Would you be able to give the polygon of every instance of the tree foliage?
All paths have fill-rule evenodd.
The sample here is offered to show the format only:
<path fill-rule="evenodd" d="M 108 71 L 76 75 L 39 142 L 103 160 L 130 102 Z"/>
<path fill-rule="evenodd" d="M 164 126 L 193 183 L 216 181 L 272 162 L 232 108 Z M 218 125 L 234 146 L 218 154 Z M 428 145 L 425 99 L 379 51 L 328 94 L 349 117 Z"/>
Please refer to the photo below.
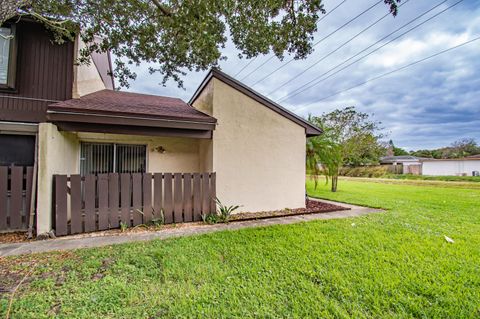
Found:
<path fill-rule="evenodd" d="M 387 148 L 387 155 L 390 156 L 396 156 L 409 155 L 409 152 L 407 151 L 402 148 L 396 147 L 393 142 L 393 140 L 389 140 Z"/>
<path fill-rule="evenodd" d="M 321 167 L 327 178 L 331 178 L 332 182 L 332 191 L 336 191 L 339 172 L 340 168 L 345 165 L 355 166 L 373 164 L 377 164 L 379 160 L 380 156 L 384 155 L 386 150 L 380 141 L 383 136 L 381 132 L 380 122 L 372 120 L 370 114 L 359 112 L 352 106 L 338 111 L 338 109 L 320 116 L 309 116 L 308 120 L 313 124 L 319 127 L 323 130 L 323 134 L 319 136 L 310 138 L 307 142 L 307 167 L 317 176 Z"/>
<path fill-rule="evenodd" d="M 474 138 L 464 138 L 458 140 L 454 142 L 449 146 L 441 148 L 429 150 L 428 149 L 413 151 L 409 154 L 419 157 L 431 158 L 440 159 L 445 159 L 462 158 L 467 156 L 480 154 L 480 147 L 477 143 Z"/>
<path fill-rule="evenodd" d="M 124 0 L 120 1 L 106 0 L 2 0 L 0 7 L 0 25 L 10 18 L 21 16 L 30 16 L 41 22 L 55 34 L 56 41 L 60 43 L 66 39 L 70 39 L 81 30 L 81 39 L 88 45 L 81 53 L 80 62 L 85 62 L 92 51 L 103 52 L 110 50 L 116 58 L 114 74 L 122 86 L 128 86 L 128 82 L 136 77 L 129 66 L 143 62 L 151 63 L 150 73 L 159 72 L 163 75 L 163 83 L 172 78 L 182 86 L 181 76 L 186 74 L 186 70 L 204 70 L 217 65 L 220 60 L 225 59 L 221 52 L 229 37 L 242 57 L 251 58 L 261 54 L 272 52 L 281 60 L 286 53 L 293 55 L 297 59 L 303 59 L 313 51 L 313 35 L 317 30 L 317 23 L 320 17 L 325 11 L 321 0 L 194 0 Z M 384 0 L 393 15 L 397 14 L 398 4 L 401 0 Z"/>

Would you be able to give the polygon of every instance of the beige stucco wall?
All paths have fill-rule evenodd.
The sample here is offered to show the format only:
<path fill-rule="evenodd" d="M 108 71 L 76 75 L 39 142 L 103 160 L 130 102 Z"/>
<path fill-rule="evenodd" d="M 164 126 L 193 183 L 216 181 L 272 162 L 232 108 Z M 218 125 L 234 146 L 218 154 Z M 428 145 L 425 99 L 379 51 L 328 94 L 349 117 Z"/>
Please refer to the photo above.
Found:
<path fill-rule="evenodd" d="M 72 92 L 72 97 L 77 98 L 106 88 L 95 65 L 91 59 L 89 65 L 85 64 L 75 65 L 74 68 L 74 78 Z M 75 60 L 79 57 L 81 49 L 85 47 L 85 44 L 77 37 L 75 44 Z"/>
<path fill-rule="evenodd" d="M 76 134 L 78 142 L 83 141 L 105 143 L 134 144 L 140 144 L 147 145 L 147 168 L 148 172 L 199 172 L 200 168 L 200 162 L 199 140 L 190 138 L 156 137 L 115 134 L 93 133 L 80 132 Z M 156 149 L 161 146 L 165 149 L 165 153 L 159 153 Z"/>
<path fill-rule="evenodd" d="M 53 211 L 52 213 L 53 179 L 53 174 L 78 174 L 80 170 L 80 141 L 104 143 L 135 144 L 147 145 L 147 170 L 152 173 L 159 172 L 200 172 L 202 163 L 208 162 L 200 158 L 201 154 L 200 147 L 201 140 L 186 138 L 158 137 L 126 135 L 120 134 L 89 133 L 83 132 L 59 132 L 56 126 L 50 123 L 40 123 L 39 128 L 38 196 L 37 209 L 37 233 L 49 232 L 52 228 Z M 160 146 L 165 150 L 164 154 L 157 151 Z"/>
<path fill-rule="evenodd" d="M 70 133 L 63 132 L 59 132 L 56 126 L 50 123 L 40 123 L 38 135 L 38 183 L 37 216 L 37 234 L 47 232 L 52 229 L 52 221 L 53 217 L 51 213 L 52 209 L 53 179 L 53 174 L 65 174 L 77 171 L 78 163 L 78 144 L 74 135 Z"/>
<path fill-rule="evenodd" d="M 213 78 L 202 93 L 194 103 L 195 107 L 215 117 L 218 121 L 217 127 L 213 134 L 212 145 L 212 168 L 217 174 L 217 196 L 223 202 L 230 205 L 235 204 L 243 205 L 241 211 L 258 211 L 305 207 L 305 149 L 306 137 L 304 128 L 268 108 L 222 82 Z"/>

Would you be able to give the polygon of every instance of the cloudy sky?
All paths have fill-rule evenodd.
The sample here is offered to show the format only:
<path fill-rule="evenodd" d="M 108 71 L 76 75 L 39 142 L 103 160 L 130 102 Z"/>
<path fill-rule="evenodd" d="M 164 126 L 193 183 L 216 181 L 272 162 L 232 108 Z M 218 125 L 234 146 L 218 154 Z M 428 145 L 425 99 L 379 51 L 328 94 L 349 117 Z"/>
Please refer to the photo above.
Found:
<path fill-rule="evenodd" d="M 282 62 L 275 58 L 262 65 L 270 56 L 259 56 L 253 61 L 238 58 L 235 48 L 230 44 L 223 53 L 229 58 L 221 63 L 221 69 L 236 78 L 301 116 L 314 115 L 353 105 L 361 111 L 373 114 L 375 119 L 382 122 L 386 132 L 396 145 L 410 150 L 445 146 L 460 138 L 473 137 L 480 143 L 480 41 L 476 41 L 350 90 L 345 90 L 364 82 L 480 36 L 480 0 L 464 0 L 451 8 L 446 9 L 460 0 L 404 0 L 397 17 L 387 16 L 347 44 L 343 44 L 387 13 L 387 7 L 382 4 L 375 6 L 369 11 L 317 45 L 313 54 L 304 60 L 285 63 L 291 59 L 287 56 Z M 166 87 L 160 86 L 161 76 L 148 74 L 148 65 L 143 65 L 135 70 L 138 75 L 137 80 L 131 84 L 129 91 L 180 97 L 187 102 L 207 72 L 189 73 L 185 78 L 185 89 L 179 89 L 175 82 L 169 82 Z M 319 22 L 315 42 L 325 37 L 379 0 L 347 0 L 334 11 Z M 330 11 L 344 0 L 324 0 L 325 8 Z M 349 64 L 390 41 L 393 41 L 350 66 Z M 341 63 L 372 45 L 374 46 L 345 63 Z M 281 66 L 279 70 L 263 80 L 257 82 Z M 419 16 L 436 6 L 435 9 L 415 20 Z M 406 26 L 386 38 L 389 34 L 405 25 Z M 397 39 L 404 32 L 408 32 Z"/>

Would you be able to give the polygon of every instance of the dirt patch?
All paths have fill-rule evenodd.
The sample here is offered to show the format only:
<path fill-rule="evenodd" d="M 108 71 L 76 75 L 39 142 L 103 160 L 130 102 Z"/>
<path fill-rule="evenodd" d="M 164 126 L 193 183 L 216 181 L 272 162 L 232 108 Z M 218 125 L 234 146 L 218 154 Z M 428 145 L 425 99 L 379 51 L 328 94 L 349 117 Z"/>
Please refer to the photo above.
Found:
<path fill-rule="evenodd" d="M 24 255 L 18 257 L 10 258 L 0 258 L 0 298 L 5 294 L 11 294 L 19 283 L 25 276 L 22 287 L 28 286 L 29 283 L 37 279 L 54 278 L 57 286 L 62 285 L 66 278 L 66 274 L 71 270 L 66 266 L 62 267 L 60 271 L 50 269 L 52 263 L 62 262 L 62 260 L 70 260 L 78 258 L 73 252 L 57 252 L 59 253 Z M 17 295 L 21 292 L 17 291 Z"/>
<path fill-rule="evenodd" d="M 323 202 L 318 201 L 314 200 L 308 200 L 305 208 L 290 209 L 286 208 L 286 209 L 275 211 L 253 212 L 240 213 L 232 215 L 230 218 L 230 221 L 238 221 L 259 219 L 263 219 L 276 217 L 280 217 L 318 213 L 325 213 L 329 212 L 346 210 L 350 210 L 350 208 L 345 207 Z"/>

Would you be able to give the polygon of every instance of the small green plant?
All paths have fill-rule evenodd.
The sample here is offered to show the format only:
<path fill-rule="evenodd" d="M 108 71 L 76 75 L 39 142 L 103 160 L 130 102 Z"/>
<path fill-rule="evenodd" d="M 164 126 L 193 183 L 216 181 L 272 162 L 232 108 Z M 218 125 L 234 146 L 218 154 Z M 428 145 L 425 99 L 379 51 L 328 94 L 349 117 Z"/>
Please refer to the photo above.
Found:
<path fill-rule="evenodd" d="M 219 215 L 216 213 L 212 213 L 208 214 L 202 214 L 202 219 L 204 223 L 211 224 L 217 224 L 215 223 L 219 222 Z"/>
<path fill-rule="evenodd" d="M 238 205 L 234 205 L 230 206 L 223 205 L 219 199 L 215 197 L 215 201 L 217 205 L 218 209 L 217 216 L 218 214 L 219 220 L 219 221 L 224 222 L 228 222 L 232 213 L 236 210 L 242 206 Z"/>
<path fill-rule="evenodd" d="M 229 220 L 232 213 L 237 209 L 241 207 L 240 205 L 235 205 L 229 206 L 223 205 L 219 199 L 215 197 L 215 201 L 217 205 L 217 211 L 207 214 L 203 214 L 202 217 L 203 222 L 210 224 L 223 223 L 227 223 Z"/>
<path fill-rule="evenodd" d="M 120 222 L 120 226 L 121 232 L 125 232 L 128 228 L 128 224 L 124 222 Z"/>
<path fill-rule="evenodd" d="M 154 217 L 151 222 L 153 225 L 158 227 L 159 226 L 164 225 L 165 221 L 164 216 L 163 209 L 161 209 L 158 215 L 158 217 Z M 155 211 L 154 214 L 155 216 Z"/>

